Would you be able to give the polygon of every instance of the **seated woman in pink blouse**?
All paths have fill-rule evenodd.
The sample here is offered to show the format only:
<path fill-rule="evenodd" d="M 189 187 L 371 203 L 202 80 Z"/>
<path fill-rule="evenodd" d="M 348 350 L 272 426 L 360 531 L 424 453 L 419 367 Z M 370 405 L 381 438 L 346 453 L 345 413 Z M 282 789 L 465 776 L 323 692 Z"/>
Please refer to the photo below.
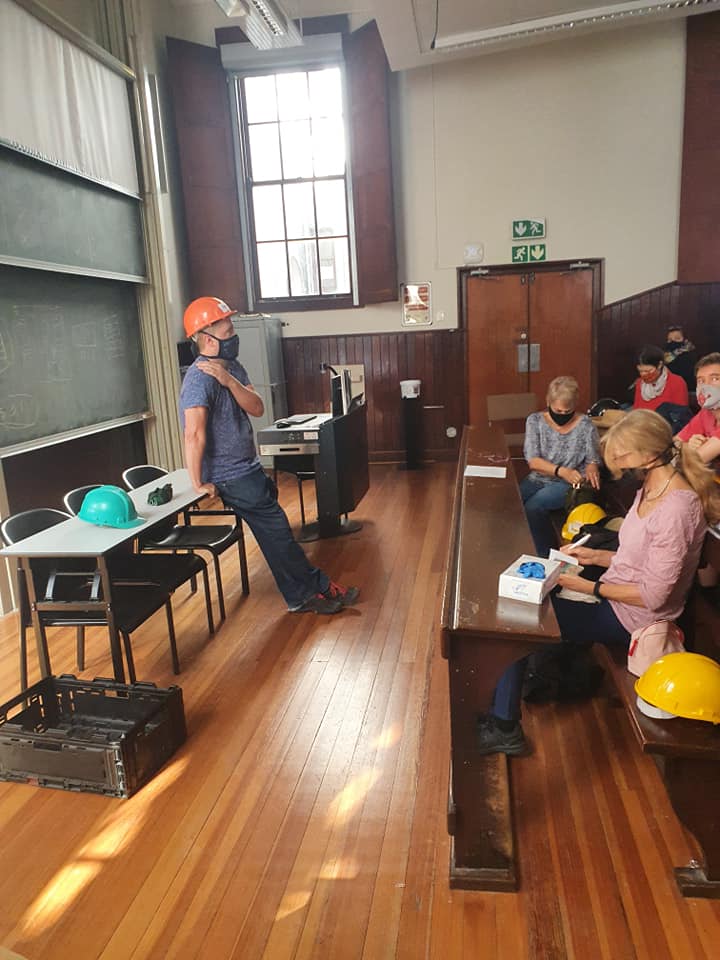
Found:
<path fill-rule="evenodd" d="M 588 646 L 595 642 L 628 647 L 631 632 L 659 620 L 674 620 L 681 614 L 697 568 L 708 522 L 715 523 L 720 517 L 720 490 L 711 473 L 688 443 L 676 448 L 668 423 L 655 412 L 642 410 L 633 411 L 608 431 L 603 443 L 604 460 L 615 475 L 632 471 L 644 480 L 619 532 L 619 549 L 615 552 L 578 547 L 572 551 L 581 564 L 607 568 L 597 583 L 579 576 L 561 575 L 560 585 L 599 598 L 600 604 L 585 603 L 551 597 L 565 643 Z M 526 660 L 519 661 L 504 673 L 496 688 L 492 712 L 480 718 L 478 725 L 478 745 L 481 753 L 521 754 L 527 748 L 520 722 L 520 703 Z"/>

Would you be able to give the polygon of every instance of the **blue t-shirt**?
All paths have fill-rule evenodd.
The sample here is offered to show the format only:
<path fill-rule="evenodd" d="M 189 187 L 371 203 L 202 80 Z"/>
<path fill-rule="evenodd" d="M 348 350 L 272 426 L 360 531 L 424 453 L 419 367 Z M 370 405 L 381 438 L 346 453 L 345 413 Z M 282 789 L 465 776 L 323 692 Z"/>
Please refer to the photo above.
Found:
<path fill-rule="evenodd" d="M 200 370 L 197 364 L 203 357 L 198 357 L 188 369 L 182 383 L 179 400 L 179 410 L 182 427 L 185 428 L 185 410 L 194 407 L 206 407 L 208 411 L 205 447 L 202 470 L 202 481 L 220 483 L 234 479 L 254 469 L 259 463 L 256 451 L 251 423 L 247 413 L 237 404 L 229 390 L 221 386 L 216 379 Z M 243 385 L 248 385 L 250 380 L 243 366 L 238 361 L 229 361 L 228 372 Z"/>

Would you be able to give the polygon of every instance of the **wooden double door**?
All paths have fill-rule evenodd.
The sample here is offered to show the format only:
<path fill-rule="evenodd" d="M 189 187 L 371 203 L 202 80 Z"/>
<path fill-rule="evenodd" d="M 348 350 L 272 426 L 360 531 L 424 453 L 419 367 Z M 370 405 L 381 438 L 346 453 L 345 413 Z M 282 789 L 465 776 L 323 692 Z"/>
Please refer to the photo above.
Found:
<path fill-rule="evenodd" d="M 586 410 L 594 399 L 594 380 L 593 317 L 600 299 L 601 263 L 596 261 L 589 263 L 562 263 L 543 266 L 505 267 L 461 271 L 462 313 L 466 330 L 468 403 L 468 424 L 477 425 L 487 421 L 486 397 L 495 394 L 535 393 L 540 409 L 544 406 L 548 384 L 556 376 L 567 375 L 577 378 L 580 389 L 579 409 Z"/>

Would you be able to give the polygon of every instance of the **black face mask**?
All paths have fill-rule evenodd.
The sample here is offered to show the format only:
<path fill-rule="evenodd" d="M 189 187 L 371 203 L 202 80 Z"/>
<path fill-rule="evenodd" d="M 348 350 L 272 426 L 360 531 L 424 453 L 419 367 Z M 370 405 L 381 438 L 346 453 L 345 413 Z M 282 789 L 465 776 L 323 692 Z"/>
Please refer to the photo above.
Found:
<path fill-rule="evenodd" d="M 576 415 L 574 410 L 568 413 L 561 414 L 556 412 L 550 407 L 548 407 L 548 412 L 552 420 L 559 426 L 564 426 Z"/>
<path fill-rule="evenodd" d="M 650 471 L 671 463 L 676 453 L 675 446 L 672 444 L 656 458 L 658 462 L 646 467 L 625 467 L 621 468 L 621 474 L 625 477 L 632 477 L 640 481 L 644 481 Z"/>
<path fill-rule="evenodd" d="M 226 339 L 220 339 L 205 331 L 205 335 L 210 337 L 215 340 L 219 344 L 219 348 L 217 356 L 208 359 L 218 359 L 226 361 L 231 361 L 237 358 L 239 351 L 239 339 L 238 335 L 234 335 Z"/>
<path fill-rule="evenodd" d="M 665 352 L 673 352 L 679 349 L 684 345 L 684 341 L 667 341 L 665 345 Z"/>

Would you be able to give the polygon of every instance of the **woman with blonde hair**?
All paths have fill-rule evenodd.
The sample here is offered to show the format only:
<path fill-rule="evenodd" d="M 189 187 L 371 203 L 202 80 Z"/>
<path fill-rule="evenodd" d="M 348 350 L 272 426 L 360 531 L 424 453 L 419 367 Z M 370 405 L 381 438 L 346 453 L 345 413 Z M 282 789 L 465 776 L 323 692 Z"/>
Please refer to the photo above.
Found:
<path fill-rule="evenodd" d="M 546 399 L 547 409 L 530 415 L 526 422 L 524 455 L 531 472 L 520 482 L 520 491 L 537 555 L 545 557 L 557 543 L 549 512 L 563 508 L 569 488 L 587 480 L 596 490 L 599 486 L 599 444 L 597 431 L 589 417 L 577 411 L 579 388 L 576 380 L 568 376 L 558 376 L 549 385 Z"/>
<path fill-rule="evenodd" d="M 631 632 L 660 620 L 674 621 L 682 613 L 699 561 L 707 525 L 720 519 L 720 490 L 711 471 L 687 444 L 676 447 L 668 422 L 654 411 L 636 410 L 609 430 L 602 445 L 605 461 L 615 476 L 632 471 L 643 483 L 620 529 L 617 552 L 568 546 L 581 564 L 607 568 L 597 582 L 573 575 L 560 576 L 560 585 L 595 597 L 600 603 L 584 603 L 552 597 L 563 640 L 578 647 L 598 643 L 628 647 Z M 525 741 L 520 722 L 520 702 L 526 662 L 522 660 L 513 665 L 501 678 L 496 689 L 492 713 L 479 719 L 478 734 L 480 752 L 517 754 L 525 751 Z"/>

